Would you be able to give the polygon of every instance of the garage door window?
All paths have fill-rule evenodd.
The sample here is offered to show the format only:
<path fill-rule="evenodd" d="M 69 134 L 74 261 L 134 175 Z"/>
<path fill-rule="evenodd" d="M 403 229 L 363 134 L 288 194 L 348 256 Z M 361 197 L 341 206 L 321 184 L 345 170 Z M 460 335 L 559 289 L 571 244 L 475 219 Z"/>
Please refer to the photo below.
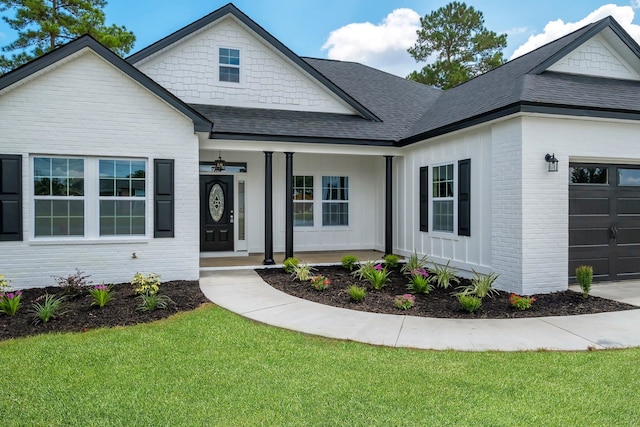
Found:
<path fill-rule="evenodd" d="M 619 186 L 640 186 L 640 169 L 626 169 L 618 168 L 618 178 Z"/>
<path fill-rule="evenodd" d="M 608 184 L 608 168 L 604 167 L 569 167 L 569 179 L 571 184 L 602 184 L 604 185 Z"/>

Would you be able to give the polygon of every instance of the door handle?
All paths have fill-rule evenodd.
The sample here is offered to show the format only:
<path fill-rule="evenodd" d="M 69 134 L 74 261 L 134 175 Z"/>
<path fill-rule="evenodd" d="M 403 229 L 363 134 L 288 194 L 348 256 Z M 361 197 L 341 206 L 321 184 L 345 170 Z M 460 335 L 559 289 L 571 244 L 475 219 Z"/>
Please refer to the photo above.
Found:
<path fill-rule="evenodd" d="M 613 225 L 609 227 L 609 236 L 610 240 L 616 241 L 617 240 L 617 236 L 618 228 L 615 226 Z"/>
<path fill-rule="evenodd" d="M 229 221 L 232 225 L 234 222 L 234 211 L 232 210 L 230 210 L 230 216 Z"/>

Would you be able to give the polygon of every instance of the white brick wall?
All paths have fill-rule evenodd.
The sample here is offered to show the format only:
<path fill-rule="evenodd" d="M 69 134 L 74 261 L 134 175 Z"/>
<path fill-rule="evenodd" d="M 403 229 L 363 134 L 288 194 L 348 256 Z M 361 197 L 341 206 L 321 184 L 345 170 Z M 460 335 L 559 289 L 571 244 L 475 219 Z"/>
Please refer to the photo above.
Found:
<path fill-rule="evenodd" d="M 94 282 L 126 282 L 137 272 L 155 272 L 161 275 L 163 281 L 178 279 L 197 279 L 199 274 L 198 145 L 192 122 L 89 50 L 20 86 L 0 94 L 0 153 L 23 155 L 23 202 L 24 242 L 0 242 L 0 271 L 18 288 L 54 285 L 52 276 L 71 274 L 76 267 L 91 275 Z M 149 238 L 109 242 L 105 239 L 43 242 L 33 238 L 32 225 L 32 198 L 31 155 L 63 155 L 97 157 L 120 156 L 147 159 L 147 227 Z M 175 238 L 153 239 L 153 158 L 175 158 Z M 135 251 L 137 259 L 131 258 Z"/>
<path fill-rule="evenodd" d="M 263 108 L 267 108 L 352 114 L 353 110 L 326 88 L 320 85 L 289 60 L 237 22 L 232 16 L 217 22 L 175 45 L 136 64 L 138 68 L 186 102 L 194 103 Z M 218 50 L 220 48 L 240 49 L 240 83 L 232 83 L 220 82 L 218 78 Z"/>

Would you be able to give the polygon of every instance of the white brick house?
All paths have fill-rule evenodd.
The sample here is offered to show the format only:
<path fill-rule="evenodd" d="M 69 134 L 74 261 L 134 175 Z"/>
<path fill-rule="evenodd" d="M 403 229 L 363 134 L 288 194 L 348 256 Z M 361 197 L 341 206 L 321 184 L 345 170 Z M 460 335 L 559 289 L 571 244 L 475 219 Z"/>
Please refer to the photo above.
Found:
<path fill-rule="evenodd" d="M 198 278 L 200 255 L 263 253 L 265 263 L 273 263 L 274 250 L 289 255 L 302 251 L 374 249 L 406 255 L 416 252 L 466 272 L 499 273 L 498 287 L 523 294 L 565 290 L 575 265 L 590 263 L 601 281 L 640 276 L 640 150 L 633 143 L 640 130 L 640 48 L 611 17 L 588 26 L 468 82 L 443 92 L 356 63 L 300 58 L 230 3 L 123 61 L 87 35 L 0 78 L 0 271 L 17 287 L 46 286 L 50 276 L 70 274 L 76 266 L 100 281 L 127 281 L 137 271 L 161 273 L 163 280 Z M 546 154 L 554 155 L 558 172 L 550 172 Z M 222 157 L 226 162 L 224 169 L 215 164 Z"/>

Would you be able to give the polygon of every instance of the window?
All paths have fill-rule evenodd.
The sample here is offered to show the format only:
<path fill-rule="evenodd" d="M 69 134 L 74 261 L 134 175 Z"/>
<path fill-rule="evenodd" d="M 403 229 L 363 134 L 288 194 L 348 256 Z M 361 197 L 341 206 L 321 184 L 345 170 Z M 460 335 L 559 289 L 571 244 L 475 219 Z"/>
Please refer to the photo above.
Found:
<path fill-rule="evenodd" d="M 294 226 L 314 226 L 314 217 L 313 213 L 314 209 L 314 176 L 293 176 L 293 191 L 294 213 Z"/>
<path fill-rule="evenodd" d="M 146 165 L 144 161 L 121 160 L 99 160 L 100 192 L 100 215 L 100 236 L 115 235 L 145 235 L 145 221 Z"/>
<path fill-rule="evenodd" d="M 635 187 L 640 186 L 640 169 L 634 169 L 618 168 L 618 186 L 633 186 Z"/>
<path fill-rule="evenodd" d="M 323 226 L 347 226 L 349 217 L 349 205 L 348 184 L 349 178 L 342 176 L 322 176 L 322 222 Z"/>
<path fill-rule="evenodd" d="M 569 168 L 569 179 L 571 184 L 608 184 L 608 169 L 605 167 L 575 167 L 573 166 Z"/>
<path fill-rule="evenodd" d="M 453 232 L 454 228 L 454 164 L 447 165 L 437 166 L 433 167 L 433 175 L 432 179 L 433 187 L 433 231 Z"/>
<path fill-rule="evenodd" d="M 34 230 L 35 237 L 60 236 L 84 236 L 84 206 L 85 192 L 84 159 L 64 158 L 36 157 L 34 161 L 34 209 L 35 213 Z"/>
<path fill-rule="evenodd" d="M 239 83 L 240 79 L 240 51 L 237 49 L 223 48 L 219 48 L 219 81 L 226 82 Z"/>
<path fill-rule="evenodd" d="M 34 237 L 85 237 L 94 238 L 100 236 L 146 236 L 146 161 L 142 160 L 46 157 L 33 157 L 34 203 Z"/>

